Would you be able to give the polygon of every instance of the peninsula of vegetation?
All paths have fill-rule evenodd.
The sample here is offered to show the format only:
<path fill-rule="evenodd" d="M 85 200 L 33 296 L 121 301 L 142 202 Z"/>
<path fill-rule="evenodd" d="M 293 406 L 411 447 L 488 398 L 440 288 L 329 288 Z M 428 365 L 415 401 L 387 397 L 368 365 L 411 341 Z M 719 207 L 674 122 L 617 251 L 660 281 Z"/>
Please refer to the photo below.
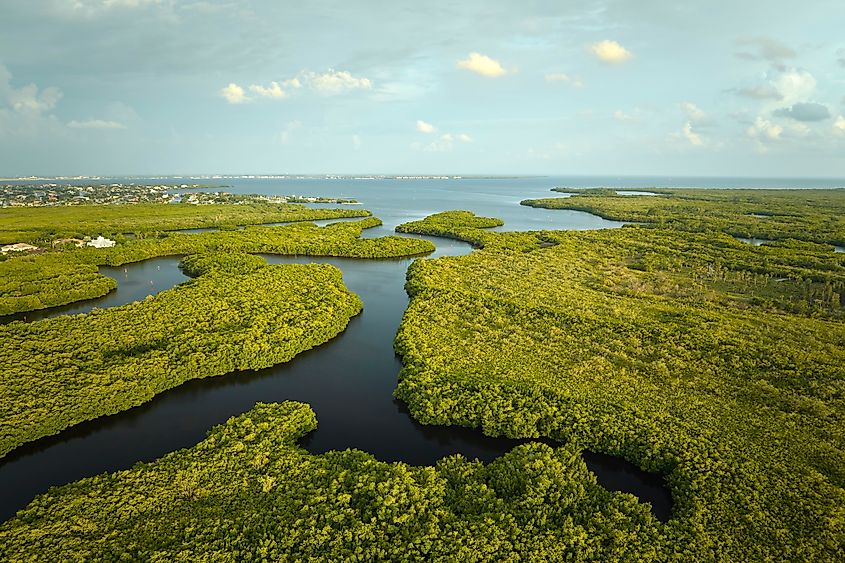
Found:
<path fill-rule="evenodd" d="M 174 217 L 175 224 L 184 225 L 184 221 L 233 224 L 247 220 L 263 223 L 275 218 L 296 223 L 274 227 L 255 226 L 240 230 L 232 228 L 219 231 L 190 234 L 157 232 L 148 236 L 119 240 L 117 244 L 109 248 L 72 247 L 24 256 L 16 256 L 0 263 L 0 316 L 57 306 L 104 295 L 116 287 L 114 280 L 98 273 L 97 266 L 106 265 L 117 266 L 159 256 L 227 251 L 374 258 L 390 258 L 427 254 L 435 249 L 428 241 L 393 236 L 370 239 L 360 239 L 361 230 L 382 224 L 379 219 L 370 217 L 359 221 L 336 223 L 320 228 L 307 220 L 347 217 L 370 213 L 362 210 L 307 209 L 301 206 L 272 206 L 268 213 L 242 206 L 227 206 L 178 209 Z M 111 218 L 107 212 L 105 221 L 119 231 L 128 224 L 155 226 L 157 213 L 165 215 L 158 223 L 167 222 L 168 204 L 149 207 L 131 206 L 143 213 L 134 218 L 125 207 L 106 207 L 117 216 Z M 55 212 L 61 208 L 26 210 L 48 216 L 25 223 L 16 210 L 9 216 L 0 211 L 0 231 L 8 224 L 29 224 L 33 230 L 43 234 L 44 227 L 38 230 L 38 224 L 48 225 L 50 220 L 60 221 Z M 77 212 L 80 223 L 68 223 L 68 229 L 87 229 L 82 208 L 66 208 Z"/>
<path fill-rule="evenodd" d="M 291 360 L 296 354 L 323 343 L 343 331 L 350 318 L 360 312 L 363 304 L 343 286 L 340 271 L 328 265 L 263 266 L 254 255 L 228 254 L 189 258 L 190 270 L 201 277 L 143 301 L 82 315 L 0 326 L 0 362 L 4 366 L 0 391 L 0 458 L 19 444 L 55 433 L 80 422 L 124 410 L 149 400 L 156 394 L 191 379 L 262 368 Z"/>
<path fill-rule="evenodd" d="M 764 190 L 760 189 L 648 189 L 654 195 L 645 197 L 618 195 L 616 190 L 607 188 L 591 189 L 554 188 L 558 192 L 571 196 L 521 201 L 522 205 L 552 209 L 566 209 L 590 212 L 606 219 L 641 223 L 652 226 L 695 232 L 723 232 L 736 237 L 776 240 L 792 239 L 823 244 L 845 246 L 845 189 Z"/>
<path fill-rule="evenodd" d="M 824 245 L 792 239 L 755 248 L 715 229 L 698 232 L 662 227 L 580 232 L 489 233 L 472 226 L 495 223 L 453 212 L 399 227 L 404 232 L 438 232 L 474 242 L 484 249 L 466 257 L 416 261 L 409 270 L 407 288 L 412 298 L 395 344 L 405 363 L 395 395 L 407 403 L 415 419 L 428 424 L 482 427 L 487 434 L 517 437 L 549 437 L 572 446 L 622 456 L 647 469 L 667 474 L 676 507 L 669 524 L 640 528 L 627 541 L 636 560 L 651 560 L 657 547 L 657 560 L 748 560 L 833 561 L 841 559 L 845 538 L 845 443 L 842 430 L 845 413 L 845 256 Z M 796 223 L 836 225 L 833 209 L 824 218 L 814 204 L 795 200 L 790 201 Z M 823 231 L 795 232 L 806 241 L 838 241 Z M 660 198 L 626 198 L 635 206 L 662 205 Z M 825 195 L 843 205 L 845 191 Z M 577 206 L 577 197 L 560 200 Z"/>

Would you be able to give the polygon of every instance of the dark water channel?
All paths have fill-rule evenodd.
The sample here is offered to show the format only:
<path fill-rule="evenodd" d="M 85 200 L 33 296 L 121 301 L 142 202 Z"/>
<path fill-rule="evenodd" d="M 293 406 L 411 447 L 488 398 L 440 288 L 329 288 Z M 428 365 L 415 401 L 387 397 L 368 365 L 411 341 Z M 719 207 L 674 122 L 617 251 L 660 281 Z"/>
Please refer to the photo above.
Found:
<path fill-rule="evenodd" d="M 156 397 L 153 401 L 125 412 L 83 423 L 56 435 L 20 447 L 0 461 L 0 521 L 4 521 L 49 487 L 68 483 L 84 477 L 128 468 L 140 461 L 151 461 L 171 451 L 191 446 L 202 440 L 211 427 L 250 409 L 257 402 L 295 400 L 309 403 L 317 414 L 318 428 L 302 440 L 302 446 L 312 453 L 358 448 L 384 461 L 402 461 L 417 465 L 432 464 L 442 457 L 456 453 L 488 462 L 526 441 L 488 437 L 476 430 L 454 427 L 422 426 L 410 417 L 405 406 L 392 396 L 401 363 L 391 345 L 408 302 L 404 287 L 406 269 L 413 260 L 364 260 L 266 255 L 271 264 L 324 262 L 341 268 L 346 286 L 364 301 L 364 313 L 352 319 L 346 331 L 329 342 L 300 355 L 287 364 L 258 371 L 236 373 L 209 379 L 191 381 Z M 100 300 L 39 313 L 43 316 L 84 312 L 95 306 L 116 306 L 172 286 L 185 279 L 178 269 L 178 257 L 164 257 L 102 271 L 118 280 L 119 290 Z M 655 515 L 665 522 L 671 514 L 671 498 L 662 476 L 643 472 L 630 463 L 614 457 L 586 452 L 583 458 L 605 488 L 630 492 L 652 505 Z M 438 247 L 432 257 L 470 253 L 469 245 L 455 241 L 430 238 Z"/>

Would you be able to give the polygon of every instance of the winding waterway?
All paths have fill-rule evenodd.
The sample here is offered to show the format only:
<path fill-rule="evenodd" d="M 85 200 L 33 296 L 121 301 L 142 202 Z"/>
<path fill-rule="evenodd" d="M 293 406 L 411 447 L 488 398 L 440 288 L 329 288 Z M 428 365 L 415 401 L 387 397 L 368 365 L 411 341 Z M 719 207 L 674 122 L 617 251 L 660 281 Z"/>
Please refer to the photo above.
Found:
<path fill-rule="evenodd" d="M 367 260 L 264 255 L 271 264 L 327 263 L 341 268 L 346 286 L 364 301 L 364 313 L 352 319 L 345 331 L 333 340 L 300 355 L 288 363 L 258 371 L 237 373 L 215 378 L 191 381 L 160 395 L 150 402 L 119 414 L 80 424 L 61 433 L 20 447 L 0 461 L 0 520 L 5 520 L 51 486 L 65 484 L 87 476 L 129 468 L 137 462 L 153 460 L 169 452 L 201 442 L 209 428 L 253 407 L 256 402 L 296 400 L 309 403 L 317 414 L 318 428 L 303 439 L 301 445 L 313 454 L 356 447 L 384 461 L 402 461 L 416 465 L 431 464 L 445 456 L 458 453 L 487 462 L 525 441 L 487 437 L 477 430 L 455 427 L 422 426 L 411 419 L 404 405 L 392 397 L 401 363 L 391 345 L 409 300 L 404 290 L 405 273 L 412 260 Z M 28 315 L 27 320 L 86 312 L 91 308 L 124 304 L 175 285 L 185 279 L 178 269 L 179 257 L 165 257 L 100 271 L 118 280 L 118 290 L 101 299 Z M 665 521 L 671 514 L 671 499 L 662 476 L 646 473 L 621 459 L 585 451 L 584 460 L 605 488 L 630 492 L 650 503 L 657 517 Z M 557 215 L 540 214 L 543 224 L 549 216 L 556 219 L 554 228 L 613 228 L 621 225 L 579 212 L 550 212 Z M 426 237 L 438 246 L 432 257 L 467 254 L 472 248 L 458 241 Z M 380 236 L 393 231 L 393 223 L 367 231 L 365 236 Z M 527 223 L 536 228 L 536 214 Z M 519 214 L 535 211 L 523 207 Z M 515 228 L 527 228 L 519 220 Z"/>

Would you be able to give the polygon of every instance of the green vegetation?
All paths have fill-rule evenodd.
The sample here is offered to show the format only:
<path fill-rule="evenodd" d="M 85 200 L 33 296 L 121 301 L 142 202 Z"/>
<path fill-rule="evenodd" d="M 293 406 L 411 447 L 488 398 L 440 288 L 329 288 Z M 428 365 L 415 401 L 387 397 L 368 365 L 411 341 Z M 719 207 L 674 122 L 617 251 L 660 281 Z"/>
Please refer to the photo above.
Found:
<path fill-rule="evenodd" d="M 14 322 L 0 327 L 0 457 L 23 443 L 60 431 L 80 422 L 124 410 L 150 400 L 154 395 L 191 379 L 215 376 L 242 370 L 259 369 L 291 360 L 296 354 L 325 342 L 343 331 L 351 317 L 361 312 L 361 301 L 344 287 L 339 269 L 326 265 L 265 266 L 254 270 L 252 259 L 241 259 L 243 274 L 222 272 L 220 268 L 210 268 L 210 273 L 137 303 L 95 311 L 86 315 L 59 317 L 33 323 Z M 206 265 L 213 261 L 199 258 L 189 263 Z"/>
<path fill-rule="evenodd" d="M 97 266 L 93 264 L 76 263 L 65 256 L 55 253 L 35 256 L 21 256 L 0 262 L 0 316 L 18 312 L 36 310 L 103 296 L 116 288 L 117 284 L 113 279 L 99 274 Z"/>
<path fill-rule="evenodd" d="M 255 202 L 243 205 L 140 204 L 132 205 L 85 205 L 30 208 L 24 207 L 0 209 L 0 244 L 20 242 L 49 245 L 51 241 L 59 238 L 95 236 L 102 235 L 113 237 L 127 233 L 143 236 L 173 230 L 213 227 L 232 228 L 243 225 L 369 216 L 371 212 L 360 209 L 312 209 L 301 205 L 263 203 Z"/>
<path fill-rule="evenodd" d="M 130 470 L 89 478 L 41 495 L 14 518 L 0 527 L 0 560 L 287 561 L 398 561 L 421 560 L 452 561 L 527 560 L 531 561 L 592 560 L 627 561 L 652 559 L 663 550 L 654 517 L 630 495 L 609 492 L 598 485 L 573 447 L 551 448 L 540 443 L 521 446 L 487 466 L 455 455 L 442 460 L 434 467 L 415 467 L 400 463 L 383 463 L 360 451 L 330 452 L 315 457 L 296 446 L 295 440 L 317 427 L 314 412 L 302 403 L 289 402 L 260 405 L 212 430 L 207 439 L 191 449 L 174 452 L 153 463 L 139 464 Z"/>
<path fill-rule="evenodd" d="M 772 240 L 793 239 L 826 244 L 845 245 L 845 189 L 813 190 L 691 189 L 648 189 L 659 196 L 619 196 L 609 190 L 577 190 L 558 188 L 561 192 L 576 194 L 566 198 L 523 200 L 522 205 L 555 209 L 569 209 L 589 212 L 611 220 L 641 222 L 656 226 L 695 232 L 723 232 L 737 237 L 760 238 Z"/>
<path fill-rule="evenodd" d="M 605 231 L 504 234 L 477 232 L 485 248 L 464 257 L 416 261 L 409 270 L 407 288 L 412 298 L 395 343 L 405 363 L 396 393 L 422 423 L 479 427 L 487 434 L 517 437 L 546 436 L 568 444 L 623 457 L 648 470 L 667 473 L 675 505 L 673 518 L 667 525 L 645 524 L 625 539 L 636 560 L 841 561 L 845 555 L 845 328 L 841 298 L 845 274 L 845 258 L 822 247 L 791 242 L 766 248 L 752 247 L 721 234 L 637 227 Z M 467 238 L 466 227 L 456 221 L 454 233 Z"/>
<path fill-rule="evenodd" d="M 334 223 L 322 228 L 308 222 L 272 227 L 249 227 L 243 230 L 231 230 L 196 234 L 172 233 L 159 237 L 128 240 L 114 247 L 101 249 L 87 248 L 12 258 L 0 264 L 0 315 L 26 311 L 70 303 L 82 299 L 103 296 L 115 286 L 113 280 L 96 273 L 96 265 L 117 266 L 158 256 L 216 252 L 269 253 L 293 255 L 340 256 L 363 258 L 391 258 L 426 254 L 434 250 L 434 245 L 424 240 L 392 236 L 369 239 L 359 238 L 363 229 L 382 224 L 379 219 L 371 217 L 359 221 Z"/>
<path fill-rule="evenodd" d="M 268 560 L 793 561 L 843 561 L 845 549 L 845 255 L 831 252 L 838 219 L 822 222 L 823 209 L 793 201 L 797 215 L 780 221 L 778 242 L 755 248 L 726 235 L 727 215 L 668 220 L 659 224 L 603 231 L 499 233 L 483 230 L 501 222 L 452 211 L 396 229 L 459 238 L 482 248 L 467 256 L 414 261 L 405 286 L 412 297 L 394 345 L 405 361 L 396 393 L 422 423 L 476 427 L 491 435 L 551 438 L 564 446 L 523 445 L 487 466 L 453 455 L 428 468 L 381 462 L 358 450 L 309 455 L 295 441 L 317 427 L 314 412 L 301 403 L 261 404 L 211 431 L 205 442 L 129 470 L 95 477 L 48 491 L 0 527 L 0 560 Z M 262 266 L 246 252 L 385 253 L 411 248 L 403 239 L 387 237 L 372 247 L 357 237 L 370 220 L 319 229 L 312 225 L 148 239 L 99 253 L 116 264 L 155 252 L 180 254 L 189 245 L 208 254 L 184 258 L 184 269 L 199 278 L 140 303 L 81 316 L 1 327 L 0 360 L 6 368 L 0 388 L 0 453 L 35 437 L 137 403 L 181 380 L 276 363 L 339 332 L 361 305 L 343 286 L 337 269 L 326 266 Z M 584 449 L 616 455 L 666 476 L 674 499 L 673 519 L 663 525 L 634 496 L 600 488 L 578 454 Z M 801 221 L 817 231 L 792 232 Z M 574 197 L 617 201 L 614 195 Z M 95 253 L 79 250 L 78 265 Z M 636 206 L 647 198 L 625 197 Z"/>
<path fill-rule="evenodd" d="M 468 211 L 447 211 L 429 216 L 422 220 L 405 223 L 397 226 L 395 230 L 401 233 L 413 233 L 457 239 L 472 243 L 478 246 L 483 246 L 483 234 L 479 235 L 479 229 L 493 228 L 504 225 L 503 221 L 497 218 L 479 217 Z"/>
<path fill-rule="evenodd" d="M 210 252 L 212 253 L 188 255 L 181 260 L 179 266 L 185 275 L 192 277 L 198 277 L 204 274 L 212 273 L 243 274 L 265 267 L 267 264 L 265 260 L 259 256 L 238 252 L 233 253 L 225 252 Z"/>

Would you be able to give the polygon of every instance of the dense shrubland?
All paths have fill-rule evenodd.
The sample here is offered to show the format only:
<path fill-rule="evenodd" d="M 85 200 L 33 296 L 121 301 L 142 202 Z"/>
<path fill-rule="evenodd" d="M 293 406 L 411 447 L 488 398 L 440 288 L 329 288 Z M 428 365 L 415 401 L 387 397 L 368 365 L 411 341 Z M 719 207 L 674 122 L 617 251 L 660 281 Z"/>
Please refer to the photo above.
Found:
<path fill-rule="evenodd" d="M 240 252 L 211 252 L 202 254 L 194 254 L 186 256 L 180 261 L 179 266 L 183 273 L 190 277 L 198 277 L 204 274 L 212 273 L 243 274 L 265 267 L 267 263 L 262 257 Z"/>
<path fill-rule="evenodd" d="M 452 211 L 398 229 L 461 238 L 483 248 L 467 256 L 416 261 L 409 270 L 406 288 L 412 297 L 395 342 L 404 364 L 396 394 L 422 423 L 479 427 L 492 436 L 550 437 L 564 446 L 524 445 L 488 465 L 453 455 L 428 468 L 380 462 L 357 450 L 310 456 L 295 441 L 316 427 L 315 414 L 303 404 L 262 405 L 216 428 L 200 444 L 128 470 L 87 479 L 44 493 L 0 529 L 0 559 L 163 560 L 363 560 L 842 561 L 845 556 L 845 327 L 843 312 L 845 256 L 832 253 L 828 235 L 782 236 L 777 243 L 756 248 L 735 240 L 717 228 L 698 229 L 680 224 L 580 232 L 498 233 L 482 230 L 497 221 Z M 38 405 L 57 400 L 75 403 L 79 387 L 58 388 L 55 381 L 87 368 L 111 391 L 83 398 L 96 406 L 143 390 L 121 379 L 138 367 L 158 383 L 162 362 L 172 370 L 241 369 L 224 351 L 231 334 L 242 339 L 238 357 L 249 364 L 271 353 L 260 345 L 268 333 L 253 334 L 240 320 L 239 307 L 282 307 L 269 296 L 298 294 L 266 282 L 282 272 L 237 252 L 267 252 L 262 230 L 247 244 L 220 234 L 200 246 L 206 255 L 186 258 L 183 263 L 198 279 L 144 302 L 82 317 L 9 325 L 0 341 L 7 357 L 0 361 L 28 374 L 15 380 L 15 394 L 0 399 L 15 424 L 1 427 L 6 445 Z M 674 500 L 673 518 L 663 525 L 631 495 L 609 492 L 597 485 L 578 455 L 582 449 L 610 453 L 667 476 Z M 293 321 L 322 318 L 329 333 L 357 310 L 355 299 L 342 289 L 336 269 L 310 266 L 294 279 L 298 283 L 317 275 L 338 276 L 329 286 L 345 305 L 341 315 L 333 299 L 318 300 L 334 313 L 298 301 Z M 293 247 L 313 248 L 304 239 L 323 236 L 318 248 L 355 248 L 356 237 L 299 225 L 284 236 Z M 178 304 L 174 344 L 155 331 L 154 312 Z M 64 404 L 51 405 L 41 423 L 60 425 Z M 52 363 L 34 374 L 32 356 Z M 190 351 L 209 342 L 217 347 L 200 356 Z M 89 343 L 119 326 L 107 342 Z M 179 352 L 179 364 L 168 365 L 171 350 Z"/>
<path fill-rule="evenodd" d="M 191 379 L 221 375 L 237 371 L 263 368 L 290 360 L 300 352 L 323 343 L 344 330 L 350 318 L 361 311 L 361 301 L 344 287 L 339 269 L 326 265 L 295 265 L 254 267 L 253 258 L 241 259 L 241 268 L 233 268 L 234 261 L 228 260 L 228 273 L 219 268 L 208 268 L 207 274 L 139 302 L 82 315 L 59 317 L 32 323 L 15 322 L 0 327 L 0 457 L 22 443 L 55 433 L 80 422 L 124 410 L 149 400 L 156 394 Z M 208 266 L 213 259 L 191 261 Z"/>
<path fill-rule="evenodd" d="M 625 457 L 645 469 L 668 473 L 676 515 L 663 529 L 644 528 L 629 540 L 646 547 L 639 533 L 658 534 L 666 550 L 660 557 L 684 560 L 842 560 L 845 552 L 845 333 L 841 295 L 845 281 L 845 260 L 825 247 L 788 242 L 767 248 L 748 246 L 720 233 L 700 234 L 663 229 L 627 228 L 607 231 L 534 233 L 536 244 L 514 249 L 509 234 L 483 233 L 484 249 L 465 257 L 415 261 L 409 270 L 407 288 L 412 298 L 395 343 L 405 364 L 396 393 L 421 423 L 481 427 L 487 434 L 520 437 L 545 436 L 581 447 Z M 458 224 L 455 233 L 466 238 L 465 227 Z M 512 244 L 495 244 L 499 236 Z"/>
<path fill-rule="evenodd" d="M 446 457 L 433 467 L 415 467 L 400 463 L 384 463 L 361 451 L 330 452 L 315 456 L 299 448 L 294 441 L 316 427 L 315 415 L 306 404 L 290 402 L 260 405 L 212 430 L 207 439 L 191 449 L 174 452 L 153 463 L 139 464 L 129 470 L 87 479 L 43 494 L 0 529 L 0 559 L 42 561 L 69 560 L 218 561 L 355 561 L 397 561 L 418 560 L 459 561 L 521 560 L 542 561 L 638 561 L 661 560 L 666 552 L 655 517 L 631 495 L 609 492 L 598 485 L 573 446 L 554 448 L 541 444 L 522 445 L 487 466 L 458 456 Z"/>
<path fill-rule="evenodd" d="M 129 240 L 112 248 L 85 248 L 18 257 L 0 263 L 0 315 L 4 315 L 65 304 L 84 299 L 100 297 L 115 287 L 113 280 L 96 272 L 96 265 L 117 266 L 158 256 L 215 252 L 220 253 L 242 252 L 356 257 L 361 258 L 391 258 L 427 254 L 435 249 L 429 241 L 395 236 L 366 239 L 359 238 L 361 230 L 382 224 L 379 219 L 370 217 L 359 221 L 334 223 L 322 228 L 308 222 L 274 227 L 249 227 L 245 229 L 194 234 L 172 233 L 162 236 Z"/>
<path fill-rule="evenodd" d="M 567 188 L 557 188 L 561 192 L 572 193 L 572 197 L 523 200 L 522 205 L 555 209 L 569 209 L 589 212 L 611 220 L 640 222 L 655 226 L 697 232 L 722 232 L 738 237 L 749 237 L 773 240 L 794 239 L 826 244 L 845 245 L 845 189 L 814 190 L 700 189 L 648 189 L 659 196 L 620 196 L 609 190 L 575 190 Z"/>
<path fill-rule="evenodd" d="M 76 262 L 58 253 L 16 257 L 0 262 L 0 316 L 18 312 L 36 310 L 102 296 L 116 288 L 116 282 L 111 278 L 100 274 L 96 265 Z"/>
<path fill-rule="evenodd" d="M 153 236 L 164 231 L 210 227 L 233 228 L 237 226 L 282 222 L 369 216 L 370 212 L 360 209 L 315 209 L 296 204 L 251 203 L 242 205 L 223 204 L 207 205 L 173 204 L 101 205 L 86 205 L 43 207 L 20 207 L 0 209 L 0 243 L 28 242 L 44 244 L 49 247 L 51 241 L 59 238 L 76 237 L 116 236 L 129 233 L 139 236 Z"/>
<path fill-rule="evenodd" d="M 431 215 L 422 220 L 405 223 L 397 226 L 395 230 L 399 232 L 422 234 L 449 238 L 453 238 L 474 244 L 478 246 L 483 246 L 484 233 L 478 230 L 501 226 L 505 223 L 497 218 L 479 217 L 468 211 L 447 211 Z"/>

